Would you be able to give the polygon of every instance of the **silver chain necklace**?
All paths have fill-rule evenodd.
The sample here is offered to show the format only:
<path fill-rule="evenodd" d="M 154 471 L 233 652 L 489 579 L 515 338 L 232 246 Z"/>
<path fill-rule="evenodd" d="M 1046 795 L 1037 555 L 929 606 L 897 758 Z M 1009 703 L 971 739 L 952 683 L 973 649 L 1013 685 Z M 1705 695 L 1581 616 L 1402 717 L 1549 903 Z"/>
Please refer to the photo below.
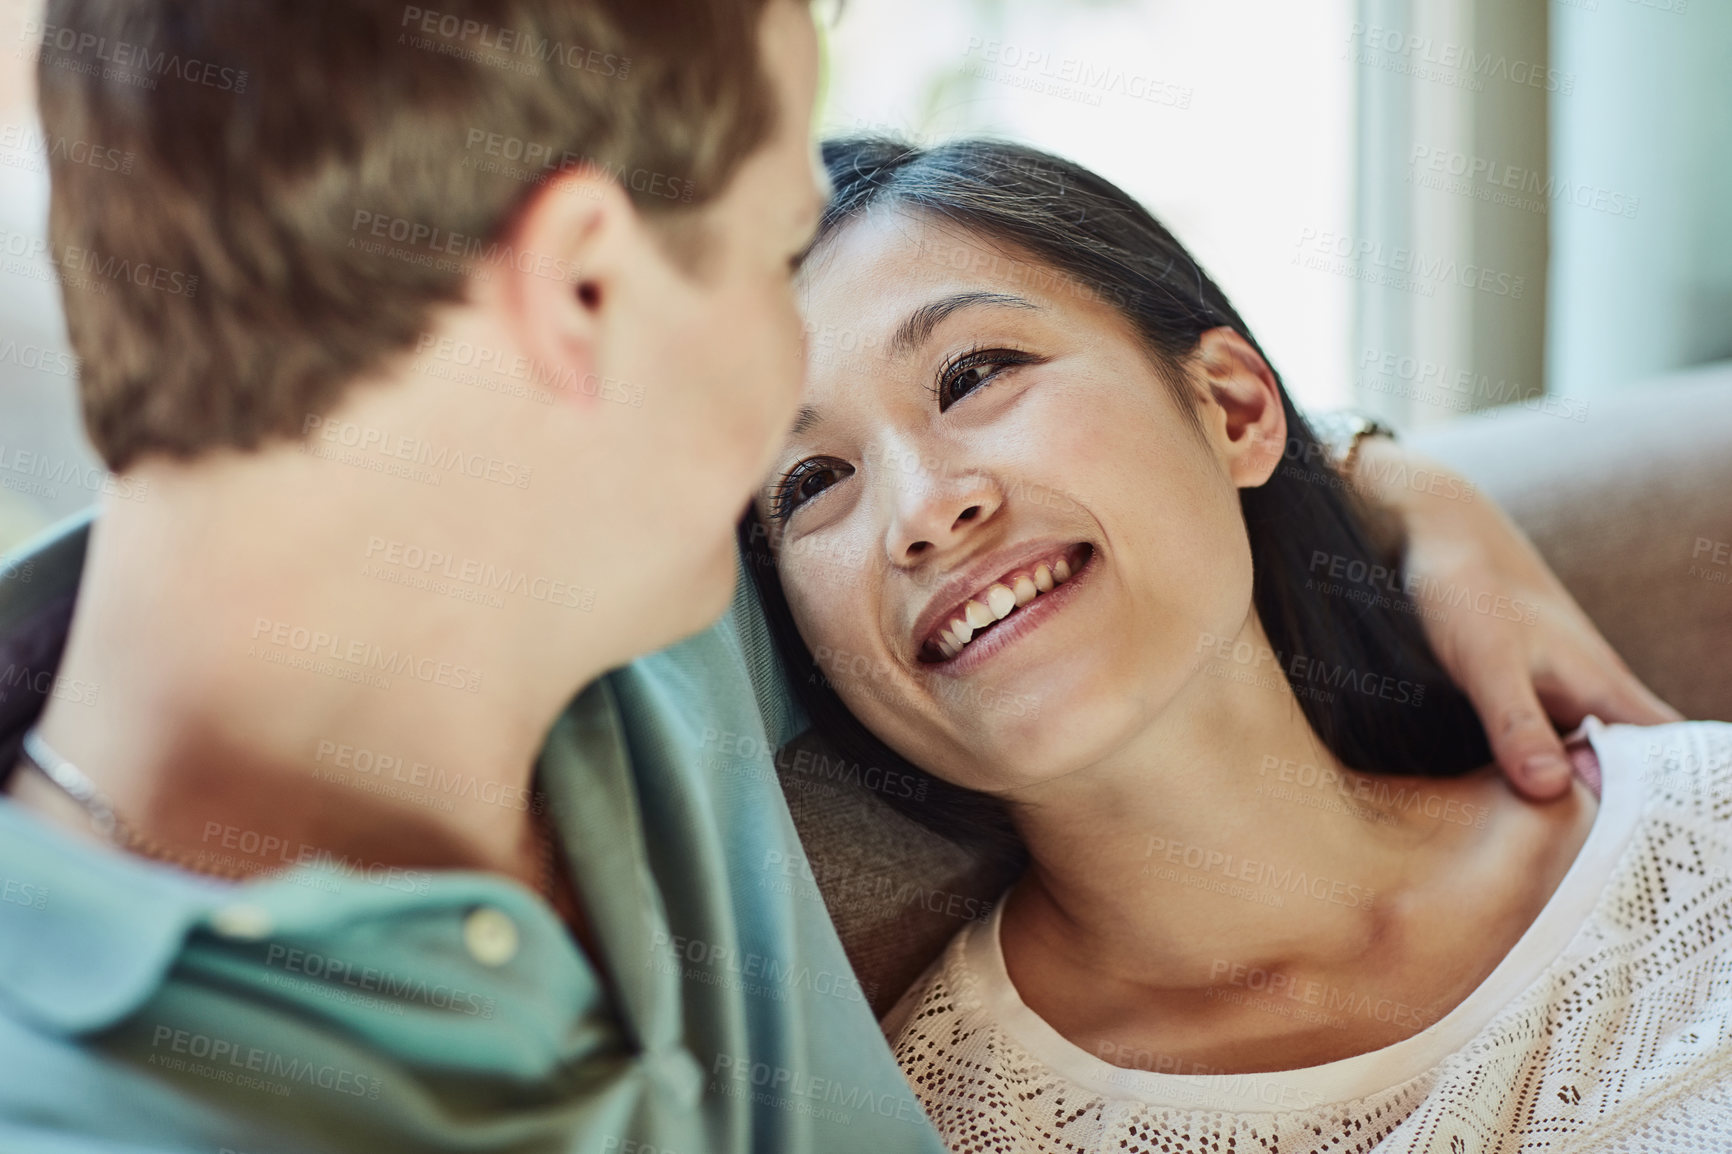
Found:
<path fill-rule="evenodd" d="M 244 880 L 260 872 L 259 868 L 237 868 L 206 852 L 188 853 L 170 848 L 134 829 L 118 815 L 111 801 L 88 775 L 48 745 L 34 726 L 25 732 L 22 745 L 23 759 L 85 810 L 93 828 L 109 845 L 199 872 Z M 550 817 L 538 809 L 530 818 L 535 822 L 540 859 L 537 887 L 542 896 L 570 922 L 573 899 L 560 884 L 563 873 L 557 862 L 556 849 L 557 831 Z"/>
<path fill-rule="evenodd" d="M 118 844 L 123 837 L 122 824 L 109 800 L 89 777 L 50 747 L 33 726 L 23 736 L 23 752 L 25 760 L 86 810 L 94 829 L 107 840 Z"/>

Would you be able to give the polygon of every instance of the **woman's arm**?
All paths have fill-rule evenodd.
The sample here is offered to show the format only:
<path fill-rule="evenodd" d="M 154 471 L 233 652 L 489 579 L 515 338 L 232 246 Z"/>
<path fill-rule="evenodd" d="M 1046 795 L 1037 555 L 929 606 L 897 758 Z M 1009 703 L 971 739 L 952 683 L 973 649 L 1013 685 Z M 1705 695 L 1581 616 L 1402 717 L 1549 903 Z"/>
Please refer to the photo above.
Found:
<path fill-rule="evenodd" d="M 1591 712 L 1607 722 L 1650 724 L 1682 719 L 1634 676 L 1507 515 L 1483 491 L 1470 500 L 1451 499 L 1446 493 L 1463 491 L 1455 486 L 1427 486 L 1425 491 L 1390 480 L 1421 468 L 1454 477 L 1454 473 L 1383 436 L 1362 439 L 1349 480 L 1371 503 L 1397 517 L 1406 538 L 1406 566 L 1417 601 L 1442 609 L 1440 591 L 1467 589 L 1535 606 L 1534 622 L 1504 619 L 1493 614 L 1441 612 L 1423 615 L 1427 634 L 1442 664 L 1475 704 L 1501 768 L 1520 792 L 1537 801 L 1558 796 L 1568 788 L 1571 772 L 1553 722 L 1568 730 Z"/>

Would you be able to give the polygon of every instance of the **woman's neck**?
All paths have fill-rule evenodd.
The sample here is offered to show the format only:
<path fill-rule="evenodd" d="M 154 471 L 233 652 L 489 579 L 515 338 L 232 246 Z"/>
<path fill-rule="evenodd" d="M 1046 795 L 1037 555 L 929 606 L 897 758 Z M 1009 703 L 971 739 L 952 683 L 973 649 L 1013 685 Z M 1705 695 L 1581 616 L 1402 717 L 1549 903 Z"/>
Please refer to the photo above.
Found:
<path fill-rule="evenodd" d="M 1490 769 L 1455 778 L 1367 775 L 1346 769 L 1318 739 L 1283 681 L 1232 681 L 1204 665 L 1168 709 L 1113 757 L 1015 799 L 1016 822 L 1032 856 L 1030 870 L 1006 906 L 1003 939 L 1012 979 L 1033 1008 L 1074 1041 L 1120 1037 L 1145 1009 L 1175 1047 L 1210 1068 L 1280 1068 L 1384 1045 L 1440 1017 L 1488 973 L 1542 906 L 1585 837 L 1593 806 L 1583 791 L 1555 807 L 1527 808 Z M 1388 1022 L 1350 1023 L 1370 1030 L 1332 1028 L 1313 1038 L 1293 1017 L 1270 1014 L 1263 994 L 1291 983 L 1361 993 L 1408 1006 L 1409 1029 L 1389 1037 Z M 1473 936 L 1443 912 L 1473 912 Z M 1253 617 L 1243 639 L 1267 645 Z M 1279 1038 L 1296 1044 L 1274 1058 Z"/>

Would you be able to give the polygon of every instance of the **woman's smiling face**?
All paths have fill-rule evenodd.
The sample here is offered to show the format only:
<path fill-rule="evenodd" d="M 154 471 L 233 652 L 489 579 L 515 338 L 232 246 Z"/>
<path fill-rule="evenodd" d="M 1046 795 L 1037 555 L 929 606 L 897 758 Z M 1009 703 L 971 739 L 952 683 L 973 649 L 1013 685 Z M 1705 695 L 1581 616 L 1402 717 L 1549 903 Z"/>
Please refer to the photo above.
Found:
<path fill-rule="evenodd" d="M 802 415 L 759 501 L 790 608 L 804 641 L 850 711 L 897 751 L 947 781 L 994 793 L 1053 779 L 1102 759 L 1132 739 L 1194 679 L 1205 637 L 1236 637 L 1251 613 L 1251 559 L 1237 496 L 1236 467 L 1220 453 L 1207 375 L 1188 365 L 1181 403 L 1121 312 L 1024 254 L 894 207 L 869 213 L 826 241 L 804 272 L 810 362 Z"/>

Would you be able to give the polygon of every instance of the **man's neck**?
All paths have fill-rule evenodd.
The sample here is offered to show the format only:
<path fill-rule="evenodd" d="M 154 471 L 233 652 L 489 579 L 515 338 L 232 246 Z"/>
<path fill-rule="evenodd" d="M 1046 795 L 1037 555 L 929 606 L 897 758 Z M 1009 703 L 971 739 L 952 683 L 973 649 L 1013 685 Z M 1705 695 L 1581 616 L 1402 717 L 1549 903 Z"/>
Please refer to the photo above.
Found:
<path fill-rule="evenodd" d="M 479 602 L 380 577 L 368 567 L 370 543 L 407 540 L 451 547 L 414 500 L 401 500 L 387 483 L 356 481 L 352 499 L 323 504 L 308 492 L 333 483 L 332 465 L 285 449 L 212 465 L 196 480 L 178 466 L 155 471 L 149 501 L 109 503 L 94 529 L 60 676 L 98 686 L 94 705 L 52 698 L 38 728 L 47 742 L 95 781 L 127 822 L 160 844 L 250 873 L 331 855 L 364 866 L 488 868 L 528 879 L 537 860 L 529 816 L 534 763 L 547 729 L 573 694 L 617 660 L 599 634 L 606 626 L 595 614 L 557 613 L 528 597 Z M 67 821 L 65 807 L 41 803 L 41 783 L 13 787 L 20 802 Z M 518 556 L 485 541 L 471 549 L 511 569 Z M 301 494 L 314 513 L 295 514 L 284 494 Z"/>

